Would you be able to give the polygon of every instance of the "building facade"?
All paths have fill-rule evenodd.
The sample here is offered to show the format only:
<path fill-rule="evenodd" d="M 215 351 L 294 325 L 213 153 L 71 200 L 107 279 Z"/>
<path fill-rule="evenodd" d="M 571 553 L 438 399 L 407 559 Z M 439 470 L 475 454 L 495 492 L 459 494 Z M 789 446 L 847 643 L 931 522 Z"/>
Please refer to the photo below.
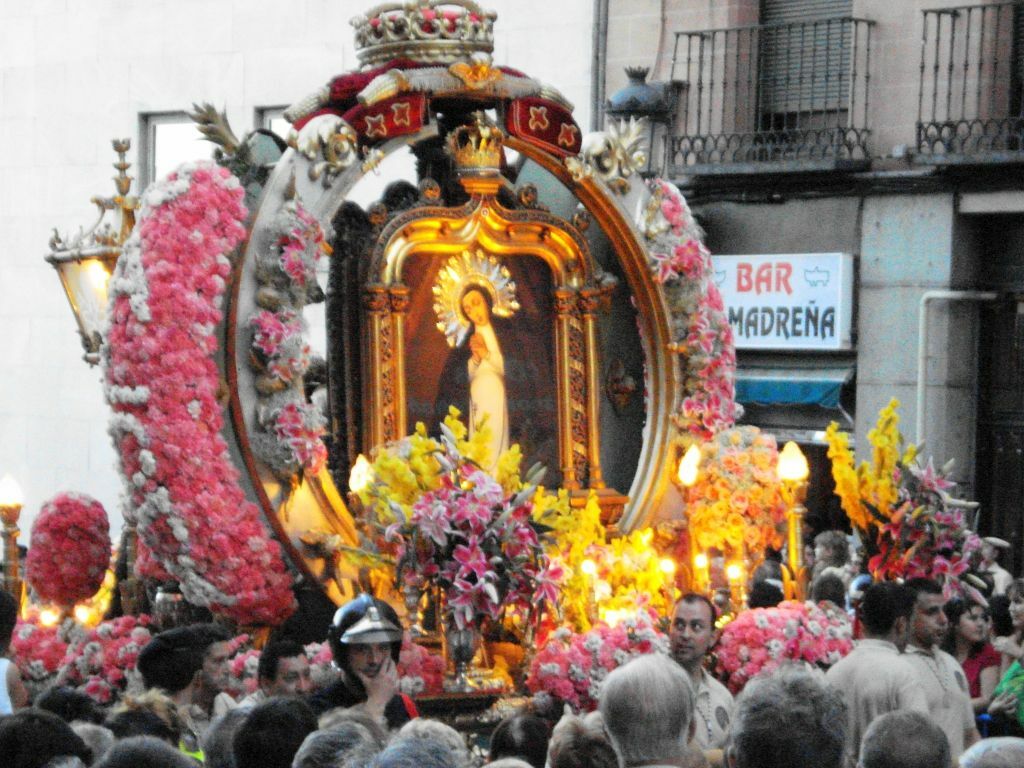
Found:
<path fill-rule="evenodd" d="M 669 123 L 658 127 L 654 167 L 681 188 L 706 228 L 709 247 L 715 254 L 851 254 L 853 258 L 853 335 L 845 348 L 815 351 L 782 339 L 774 349 L 752 348 L 739 332 L 738 398 L 747 405 L 745 420 L 803 443 L 813 462 L 811 524 L 821 528 L 842 520 L 825 495 L 813 493 L 829 482 L 822 432 L 832 419 L 854 428 L 860 454 L 865 456 L 867 431 L 892 396 L 901 401 L 901 428 L 909 441 L 925 441 L 924 455 L 957 460 L 954 474 L 968 497 L 980 501 L 979 529 L 1012 542 L 1016 568 L 1022 552 L 1024 412 L 1020 383 L 1024 196 L 1024 5 L 1016 1 L 958 5 L 920 0 L 896 3 L 873 0 L 744 0 L 718 3 L 682 2 L 608 3 L 607 92 L 624 85 L 623 65 L 652 67 L 649 79 L 666 82 L 678 99 Z M 789 384 L 764 387 L 766 371 Z M 817 379 L 817 389 L 796 385 L 807 378 Z"/>
<path fill-rule="evenodd" d="M 894 395 L 902 402 L 902 428 L 910 441 L 922 437 L 938 462 L 956 458 L 955 476 L 981 505 L 980 529 L 1011 540 L 1018 568 L 1024 542 L 1024 398 L 1020 381 L 1024 332 L 1017 296 L 1024 291 L 1024 124 L 1022 113 L 1024 27 L 1022 2 L 987 2 L 954 8 L 930 0 L 578 0 L 556 4 L 495 1 L 482 3 L 498 12 L 495 59 L 556 86 L 574 102 L 581 126 L 603 126 L 605 100 L 627 85 L 626 67 L 642 67 L 676 99 L 671 115 L 654 126 L 650 169 L 680 185 L 705 228 L 710 249 L 727 257 L 847 254 L 852 302 L 848 337 L 832 345 L 741 346 L 739 391 L 747 422 L 802 442 L 812 459 L 811 522 L 820 529 L 838 523 L 821 433 L 832 419 L 854 431 L 861 454 L 878 410 Z M 0 321 L 10 348 L 0 386 L 0 474 L 12 473 L 26 490 L 23 541 L 40 503 L 61 489 L 97 495 L 116 519 L 118 487 L 98 369 L 86 367 L 57 279 L 43 259 L 52 227 L 67 231 L 89 223 L 89 197 L 110 194 L 110 138 L 132 137 L 133 174 L 146 181 L 201 145 L 175 136 L 193 102 L 208 101 L 225 110 L 237 132 L 274 124 L 282 109 L 355 64 L 348 18 L 358 9 L 336 0 L 303 0 L 286 8 L 270 2 L 193 1 L 49 0 L 31 3 L 0 2 L 0 133 L 9 149 L 0 162 L 0 231 L 7 251 L 0 261 Z"/>

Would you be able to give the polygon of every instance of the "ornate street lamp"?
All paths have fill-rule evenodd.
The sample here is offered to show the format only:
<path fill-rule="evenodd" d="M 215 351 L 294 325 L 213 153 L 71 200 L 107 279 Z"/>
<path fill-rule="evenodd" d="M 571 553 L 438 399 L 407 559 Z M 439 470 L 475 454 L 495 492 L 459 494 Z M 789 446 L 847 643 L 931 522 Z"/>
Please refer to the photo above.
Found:
<path fill-rule="evenodd" d="M 643 175 L 647 177 L 655 175 L 665 162 L 655 162 L 656 144 L 662 143 L 673 125 L 677 105 L 685 84 L 677 81 L 669 82 L 647 82 L 648 67 L 626 67 L 629 83 L 607 100 L 604 111 L 608 116 L 627 121 L 633 118 L 646 121 L 649 132 L 647 160 Z"/>
<path fill-rule="evenodd" d="M 787 519 L 788 573 L 784 574 L 787 599 L 803 600 L 806 592 L 806 572 L 803 563 L 803 545 L 802 522 L 807 510 L 803 505 L 806 499 L 809 468 L 807 460 L 795 442 L 787 441 L 779 455 L 777 473 L 783 488 L 783 495 L 788 508 Z"/>
<path fill-rule="evenodd" d="M 19 552 L 17 542 L 19 531 L 17 526 L 23 503 L 23 495 L 18 483 L 9 475 L 5 475 L 0 482 L 0 518 L 3 524 L 4 561 L 3 576 L 3 588 L 18 600 L 20 606 L 23 590 L 23 583 L 19 574 Z"/>
<path fill-rule="evenodd" d="M 72 238 L 62 238 L 55 228 L 49 244 L 51 251 L 45 258 L 57 271 L 76 319 L 84 350 L 84 359 L 91 365 L 97 365 L 106 319 L 109 281 L 124 244 L 132 230 L 139 201 L 129 194 L 133 178 L 126 174 L 130 165 L 124 157 L 130 148 L 130 139 L 122 139 L 111 142 L 119 161 L 113 164 L 118 173 L 114 179 L 117 195 L 106 198 L 96 196 L 90 200 L 99 209 L 99 217 L 92 227 Z M 112 212 L 114 221 L 104 221 L 108 212 Z"/>

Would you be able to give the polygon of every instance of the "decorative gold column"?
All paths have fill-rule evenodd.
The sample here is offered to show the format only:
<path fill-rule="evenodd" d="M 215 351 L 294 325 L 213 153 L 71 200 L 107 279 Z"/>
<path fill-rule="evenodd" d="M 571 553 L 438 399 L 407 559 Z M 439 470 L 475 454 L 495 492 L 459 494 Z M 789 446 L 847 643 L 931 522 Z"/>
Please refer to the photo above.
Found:
<path fill-rule="evenodd" d="M 599 305 L 600 289 L 582 289 L 580 293 L 578 303 L 584 324 L 586 351 L 587 390 L 586 401 L 588 428 L 589 488 L 600 489 L 605 487 L 601 465 L 600 451 L 599 391 L 599 363 L 597 351 L 598 345 L 595 313 Z"/>
<path fill-rule="evenodd" d="M 410 301 L 408 286 L 399 284 L 390 286 L 389 291 L 390 320 L 393 328 L 393 332 L 395 383 L 395 421 L 398 435 L 403 436 L 407 434 L 407 404 L 406 391 L 404 326 Z"/>
<path fill-rule="evenodd" d="M 394 438 L 387 434 L 386 426 L 387 416 L 384 411 L 385 407 L 392 407 L 394 403 L 393 399 L 386 397 L 384 390 L 385 378 L 390 375 L 384 360 L 390 355 L 390 350 L 385 349 L 385 344 L 390 338 L 390 328 L 385 335 L 384 330 L 388 322 L 388 310 L 389 304 L 387 288 L 380 285 L 370 285 L 364 290 L 363 303 L 368 312 L 368 325 L 364 342 L 364 354 L 369 363 L 369 376 L 364 386 L 364 400 L 368 402 L 371 418 L 366 449 L 383 444 Z"/>
<path fill-rule="evenodd" d="M 556 361 L 558 369 L 558 380 L 559 394 L 558 401 L 560 445 L 560 459 L 562 475 L 562 487 L 568 490 L 577 490 L 579 486 L 575 471 L 573 448 L 571 403 L 569 338 L 570 334 L 570 314 L 574 308 L 575 298 L 575 291 L 567 288 L 559 288 L 554 291 L 554 306 L 556 317 Z"/>

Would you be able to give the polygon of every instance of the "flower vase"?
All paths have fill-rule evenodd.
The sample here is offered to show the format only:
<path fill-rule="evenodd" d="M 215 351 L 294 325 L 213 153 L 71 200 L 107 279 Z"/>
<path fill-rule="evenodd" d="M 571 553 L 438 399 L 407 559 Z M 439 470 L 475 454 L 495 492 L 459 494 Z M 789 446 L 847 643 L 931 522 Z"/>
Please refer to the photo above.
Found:
<path fill-rule="evenodd" d="M 476 626 L 470 626 L 460 629 L 452 620 L 445 622 L 444 641 L 444 654 L 449 667 L 444 686 L 445 691 L 451 693 L 467 693 L 476 690 L 478 686 L 473 674 L 474 668 L 473 663 L 481 644 L 482 636 L 480 628 Z"/>

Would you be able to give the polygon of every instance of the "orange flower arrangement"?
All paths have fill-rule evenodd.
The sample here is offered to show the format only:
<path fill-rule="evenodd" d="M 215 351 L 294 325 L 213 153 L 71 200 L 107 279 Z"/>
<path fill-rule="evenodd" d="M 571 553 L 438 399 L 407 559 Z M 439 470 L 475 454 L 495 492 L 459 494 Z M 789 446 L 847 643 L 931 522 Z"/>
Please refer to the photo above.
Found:
<path fill-rule="evenodd" d="M 780 547 L 783 539 L 781 527 L 785 520 L 785 506 L 776 472 L 778 453 L 774 438 L 751 426 L 743 426 L 722 431 L 711 440 L 701 444 L 701 457 L 696 484 L 689 490 L 687 508 L 691 538 L 695 547 L 702 552 L 709 549 L 762 551 L 767 547 Z"/>

